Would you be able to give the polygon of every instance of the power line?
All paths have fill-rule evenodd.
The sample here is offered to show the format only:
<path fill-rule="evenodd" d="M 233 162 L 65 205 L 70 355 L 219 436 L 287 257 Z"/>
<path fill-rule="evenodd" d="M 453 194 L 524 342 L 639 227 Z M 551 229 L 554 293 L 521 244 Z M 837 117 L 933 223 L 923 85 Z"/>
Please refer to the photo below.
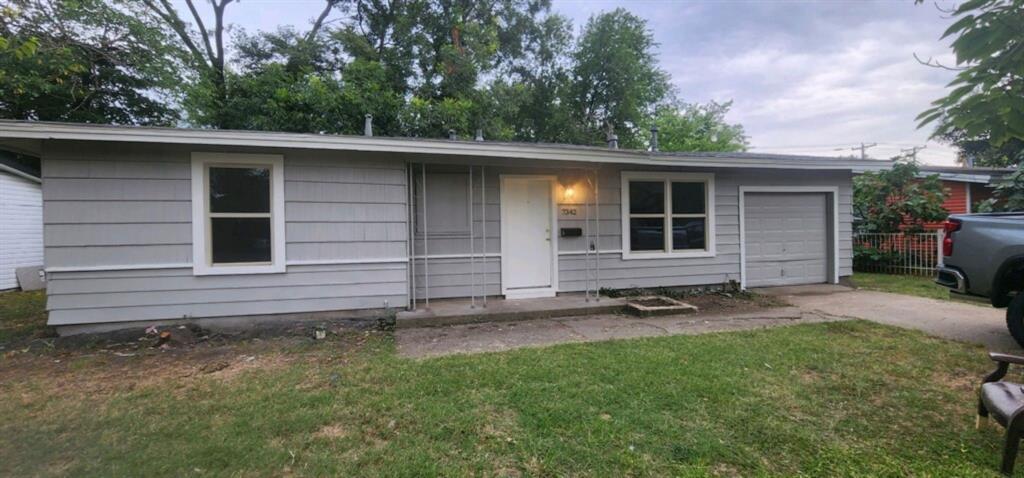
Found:
<path fill-rule="evenodd" d="M 878 143 L 874 143 L 868 144 L 861 142 L 860 146 L 856 146 L 851 148 L 839 148 L 835 151 L 841 151 L 847 149 L 854 151 L 859 150 L 861 159 L 867 159 L 866 150 L 870 148 L 878 146 Z"/>
<path fill-rule="evenodd" d="M 917 153 L 922 150 L 927 148 L 927 145 L 923 145 L 921 146 L 914 146 L 910 148 L 906 149 L 901 149 L 900 152 L 911 158 L 912 161 L 917 161 Z"/>

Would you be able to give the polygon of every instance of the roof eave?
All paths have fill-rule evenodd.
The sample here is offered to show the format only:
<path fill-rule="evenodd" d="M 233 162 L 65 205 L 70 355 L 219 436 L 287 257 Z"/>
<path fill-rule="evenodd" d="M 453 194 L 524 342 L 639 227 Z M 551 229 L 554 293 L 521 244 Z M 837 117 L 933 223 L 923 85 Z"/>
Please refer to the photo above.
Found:
<path fill-rule="evenodd" d="M 487 157 L 645 165 L 739 168 L 847 170 L 856 169 L 889 169 L 893 163 L 888 161 L 823 158 L 819 159 L 775 157 L 771 158 L 723 157 L 719 155 L 676 157 L 653 155 L 643 151 L 564 147 L 545 145 L 457 141 L 425 140 L 410 138 L 367 137 L 268 132 L 165 128 L 117 127 L 98 125 L 10 121 L 0 121 L 0 138 L 17 139 L 96 141 L 231 146 L 336 150 Z"/>

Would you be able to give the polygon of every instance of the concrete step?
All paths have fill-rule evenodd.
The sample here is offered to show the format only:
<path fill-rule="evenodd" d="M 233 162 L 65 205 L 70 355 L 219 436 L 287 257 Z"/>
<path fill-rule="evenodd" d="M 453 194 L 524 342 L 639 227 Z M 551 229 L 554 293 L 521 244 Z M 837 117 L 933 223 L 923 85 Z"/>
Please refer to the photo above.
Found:
<path fill-rule="evenodd" d="M 432 300 L 430 309 L 423 308 L 411 311 L 400 312 L 396 319 L 396 328 L 407 328 L 428 327 L 493 322 L 501 322 L 588 315 L 616 314 L 625 312 L 626 302 L 622 299 L 603 298 L 586 300 L 584 294 L 566 294 L 551 298 L 529 299 L 488 299 L 488 307 L 483 307 L 481 300 L 477 300 L 474 308 L 469 300 L 461 299 Z"/>

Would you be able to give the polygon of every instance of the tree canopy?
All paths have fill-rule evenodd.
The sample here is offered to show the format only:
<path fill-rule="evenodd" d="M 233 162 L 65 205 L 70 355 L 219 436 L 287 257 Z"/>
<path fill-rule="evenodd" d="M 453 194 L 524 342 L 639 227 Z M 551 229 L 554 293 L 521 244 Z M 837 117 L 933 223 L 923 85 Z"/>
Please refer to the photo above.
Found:
<path fill-rule="evenodd" d="M 956 20 L 945 32 L 942 38 L 956 37 L 951 46 L 956 56 L 956 65 L 952 67 L 930 62 L 932 66 L 958 70 L 956 77 L 948 86 L 951 90 L 948 95 L 933 102 L 932 107 L 918 115 L 921 126 L 936 123 L 935 136 L 949 140 L 978 165 L 1001 166 L 1020 163 L 1024 157 L 1024 33 L 1024 0 L 967 0 L 950 12 Z"/>
<path fill-rule="evenodd" d="M 9 0 L 0 10 L 0 112 L 6 118 L 96 123 L 160 125 L 171 124 L 179 118 L 174 99 L 178 71 L 181 64 L 180 52 L 172 47 L 167 32 L 152 15 L 131 2 L 94 0 L 56 1 L 34 0 Z"/>
<path fill-rule="evenodd" d="M 462 137 L 472 137 L 478 129 L 489 139 L 603 145 L 612 132 L 626 148 L 646 148 L 649 127 L 656 124 L 663 130 L 663 150 L 741 150 L 747 145 L 741 126 L 727 123 L 728 102 L 691 105 L 678 101 L 669 76 L 659 67 L 654 38 L 645 21 L 623 9 L 593 15 L 576 35 L 570 20 L 551 12 L 551 0 L 322 0 L 310 25 L 249 32 L 230 25 L 239 0 L 54 0 L 9 0 L 0 21 L 0 117 L 127 124 L 175 124 L 199 127 L 344 134 L 361 134 L 365 115 L 371 114 L 376 135 L 446 137 L 451 129 Z"/>

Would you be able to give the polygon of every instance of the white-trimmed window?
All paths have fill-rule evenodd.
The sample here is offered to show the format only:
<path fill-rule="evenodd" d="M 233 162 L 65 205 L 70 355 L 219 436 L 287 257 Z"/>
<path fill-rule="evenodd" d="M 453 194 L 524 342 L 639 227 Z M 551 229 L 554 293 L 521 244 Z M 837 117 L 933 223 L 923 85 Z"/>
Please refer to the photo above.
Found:
<path fill-rule="evenodd" d="M 219 153 L 192 153 L 193 270 L 196 275 L 274 273 L 285 272 L 285 239 L 283 157 L 279 155 Z"/>
<path fill-rule="evenodd" d="M 710 173 L 623 172 L 621 190 L 623 259 L 632 259 L 675 257 L 709 257 L 715 255 L 714 215 L 714 175 Z"/>

